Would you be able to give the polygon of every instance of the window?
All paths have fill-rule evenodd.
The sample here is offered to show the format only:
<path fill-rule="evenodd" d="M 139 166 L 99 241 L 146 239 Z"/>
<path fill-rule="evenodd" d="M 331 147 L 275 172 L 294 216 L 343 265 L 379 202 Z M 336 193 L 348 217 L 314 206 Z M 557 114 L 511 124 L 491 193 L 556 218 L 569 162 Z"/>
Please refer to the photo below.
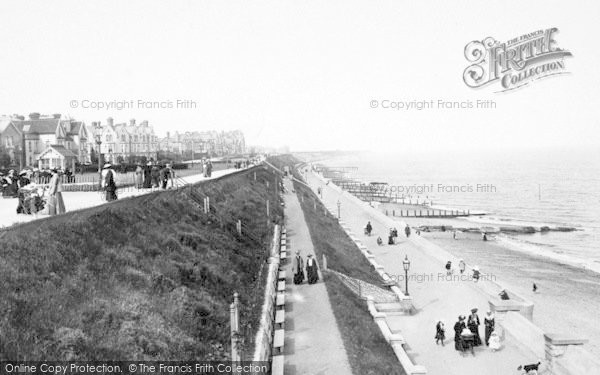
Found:
<path fill-rule="evenodd" d="M 126 142 L 126 136 L 124 133 L 122 136 L 122 142 Z"/>

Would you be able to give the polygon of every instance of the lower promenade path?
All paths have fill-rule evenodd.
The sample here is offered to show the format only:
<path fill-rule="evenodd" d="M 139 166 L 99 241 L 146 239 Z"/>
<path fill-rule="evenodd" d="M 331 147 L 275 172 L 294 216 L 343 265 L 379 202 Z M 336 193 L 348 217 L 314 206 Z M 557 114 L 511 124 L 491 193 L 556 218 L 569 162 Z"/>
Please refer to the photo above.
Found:
<path fill-rule="evenodd" d="M 301 255 L 305 261 L 308 254 L 314 254 L 314 248 L 301 206 L 289 180 L 285 180 L 287 192 L 285 196 L 285 213 L 289 255 L 288 262 L 284 268 L 287 274 L 286 287 L 285 344 L 285 353 L 284 371 L 285 375 L 351 375 L 352 373 L 343 343 L 331 306 L 325 285 L 321 276 L 319 282 L 309 286 L 306 281 L 300 285 L 293 284 L 291 260 L 296 251 L 300 251 Z"/>
<path fill-rule="evenodd" d="M 340 202 L 341 219 L 374 255 L 378 264 L 383 265 L 386 272 L 396 280 L 401 279 L 399 286 L 404 289 L 404 271 L 402 262 L 406 254 L 411 262 L 409 274 L 409 292 L 413 299 L 417 312 L 411 316 L 388 316 L 388 323 L 393 330 L 397 330 L 406 340 L 406 350 L 414 363 L 425 366 L 430 374 L 459 375 L 476 374 L 497 375 L 516 374 L 519 365 L 537 362 L 538 358 L 526 348 L 510 340 L 508 334 L 501 351 L 493 352 L 485 345 L 475 348 L 475 354 L 462 355 L 454 347 L 454 335 L 453 326 L 459 315 L 469 316 L 471 308 L 477 308 L 481 323 L 479 331 L 483 340 L 484 332 L 483 319 L 489 307 L 488 303 L 489 297 L 483 289 L 472 281 L 442 281 L 445 274 L 444 262 L 429 255 L 411 238 L 407 239 L 404 234 L 404 228 L 398 223 L 399 236 L 397 245 L 387 245 L 388 225 L 370 208 L 360 204 L 340 192 L 309 171 L 305 176 L 313 191 L 322 188 L 322 201 L 326 206 L 337 210 L 337 202 Z M 446 339 L 444 348 L 434 342 L 435 324 L 438 319 L 444 321 L 446 326 Z M 372 222 L 374 235 L 368 237 L 363 234 L 363 229 L 368 221 Z M 386 245 L 378 247 L 376 240 L 380 235 Z"/>
<path fill-rule="evenodd" d="M 27 222 L 49 216 L 41 214 L 35 215 L 17 214 L 16 210 L 18 203 L 17 198 L 9 199 L 4 199 L 0 198 L 0 228 L 9 226 L 20 223 Z M 63 198 L 67 212 L 75 210 L 98 206 L 107 202 L 102 198 L 101 192 L 63 192 Z M 226 169 L 213 172 L 211 177 L 205 177 L 201 174 L 188 176 L 177 180 L 178 188 L 186 185 L 217 178 L 240 170 L 238 169 Z M 119 199 L 137 196 L 160 190 L 155 188 L 141 189 L 137 189 L 134 187 L 124 187 L 117 191 Z"/>

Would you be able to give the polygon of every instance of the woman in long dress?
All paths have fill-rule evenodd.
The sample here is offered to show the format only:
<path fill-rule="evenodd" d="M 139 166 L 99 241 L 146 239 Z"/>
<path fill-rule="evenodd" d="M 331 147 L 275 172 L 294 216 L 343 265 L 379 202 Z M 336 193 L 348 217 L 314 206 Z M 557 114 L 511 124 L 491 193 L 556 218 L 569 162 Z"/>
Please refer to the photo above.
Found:
<path fill-rule="evenodd" d="M 469 329 L 474 335 L 474 346 L 478 346 L 482 344 L 480 337 L 478 329 L 480 324 L 480 320 L 478 315 L 477 314 L 478 310 L 475 308 L 471 310 L 472 314 L 469 317 L 467 322 L 467 326 Z"/>
<path fill-rule="evenodd" d="M 144 171 L 141 165 L 139 164 L 138 164 L 135 171 L 136 187 L 137 189 L 141 189 L 143 187 L 144 177 Z"/>
<path fill-rule="evenodd" d="M 488 311 L 486 317 L 484 318 L 485 334 L 485 342 L 488 347 L 489 345 L 489 340 L 492 332 L 494 331 L 495 327 L 495 319 L 494 314 L 490 311 Z"/>
<path fill-rule="evenodd" d="M 296 255 L 293 260 L 292 263 L 292 269 L 294 274 L 293 279 L 294 284 L 301 284 L 304 280 L 304 261 L 300 254 L 300 251 L 296 251 Z"/>
<path fill-rule="evenodd" d="M 313 284 L 317 282 L 319 279 L 318 272 L 318 268 L 316 260 L 312 257 L 312 254 L 309 254 L 306 263 L 307 279 L 309 284 Z"/>
<path fill-rule="evenodd" d="M 66 212 L 65 207 L 62 195 L 62 184 L 61 177 L 57 169 L 52 169 L 52 176 L 49 184 L 49 188 L 48 195 L 49 193 L 48 204 L 48 211 L 49 215 L 53 215 L 62 214 Z"/>
<path fill-rule="evenodd" d="M 462 331 L 466 326 L 464 320 L 465 319 L 463 316 L 459 316 L 457 321 L 454 326 L 455 338 L 454 336 L 455 346 L 455 350 L 460 351 L 464 350 L 463 349 L 462 339 L 461 335 Z"/>

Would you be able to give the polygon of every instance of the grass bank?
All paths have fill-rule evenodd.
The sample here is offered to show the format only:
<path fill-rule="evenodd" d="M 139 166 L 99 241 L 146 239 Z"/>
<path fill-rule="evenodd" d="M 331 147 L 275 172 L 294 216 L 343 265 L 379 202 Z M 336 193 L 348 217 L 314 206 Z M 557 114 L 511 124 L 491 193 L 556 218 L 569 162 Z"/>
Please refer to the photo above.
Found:
<path fill-rule="evenodd" d="M 225 360 L 229 358 L 229 307 L 234 291 L 240 294 L 242 335 L 246 356 L 251 356 L 263 298 L 266 263 L 272 232 L 272 223 L 282 219 L 280 204 L 271 204 L 271 221 L 266 220 L 266 199 L 276 202 L 278 193 L 272 183 L 274 174 L 256 167 L 256 181 L 252 170 L 174 191 L 158 192 L 16 226 L 3 232 L 0 251 L 0 360 Z M 211 215 L 202 214 L 201 205 L 204 196 L 210 196 Z M 235 226 L 238 219 L 242 220 L 244 235 L 238 237 Z"/>
<path fill-rule="evenodd" d="M 359 298 L 342 283 L 339 279 L 331 274 L 324 273 L 325 284 L 350 363 L 354 375 L 374 374 L 404 374 L 404 371 L 392 349 L 383 336 L 367 309 L 366 302 Z M 381 285 L 382 281 L 369 263 L 342 229 L 336 219 L 330 215 L 311 190 L 298 182 L 294 182 L 295 189 L 300 201 L 315 249 L 317 259 L 322 259 L 322 254 L 327 257 L 328 267 L 334 270 L 375 285 Z M 280 160 L 281 164 L 293 165 L 296 161 L 287 155 L 285 159 Z"/>

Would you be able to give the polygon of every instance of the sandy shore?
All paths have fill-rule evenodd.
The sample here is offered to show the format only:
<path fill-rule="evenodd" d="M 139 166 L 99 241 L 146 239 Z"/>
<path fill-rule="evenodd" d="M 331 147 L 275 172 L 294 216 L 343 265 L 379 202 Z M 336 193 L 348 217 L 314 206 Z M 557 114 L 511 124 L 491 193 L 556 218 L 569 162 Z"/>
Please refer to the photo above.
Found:
<path fill-rule="evenodd" d="M 465 260 L 468 265 L 477 265 L 486 273 L 493 273 L 501 284 L 534 302 L 534 322 L 546 332 L 569 332 L 574 336 L 590 339 L 586 347 L 595 356 L 600 356 L 600 325 L 597 317 L 600 309 L 600 274 L 587 270 L 559 263 L 547 258 L 512 250 L 495 241 L 482 242 L 480 234 L 470 233 L 460 233 L 457 240 L 453 239 L 451 230 L 447 232 L 421 232 L 422 236 L 442 247 L 454 255 Z M 465 222 L 458 219 L 401 218 L 411 226 L 428 225 L 443 225 L 464 226 Z M 538 285 L 538 290 L 535 294 L 531 288 L 534 282 Z"/>

